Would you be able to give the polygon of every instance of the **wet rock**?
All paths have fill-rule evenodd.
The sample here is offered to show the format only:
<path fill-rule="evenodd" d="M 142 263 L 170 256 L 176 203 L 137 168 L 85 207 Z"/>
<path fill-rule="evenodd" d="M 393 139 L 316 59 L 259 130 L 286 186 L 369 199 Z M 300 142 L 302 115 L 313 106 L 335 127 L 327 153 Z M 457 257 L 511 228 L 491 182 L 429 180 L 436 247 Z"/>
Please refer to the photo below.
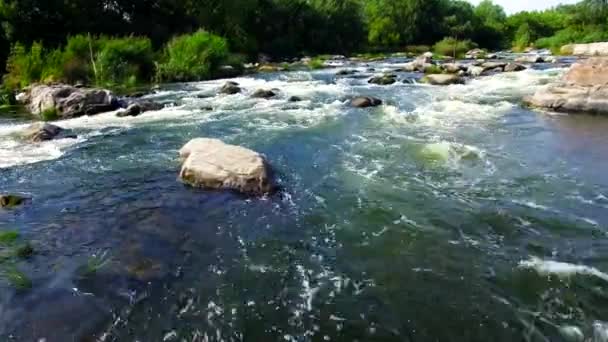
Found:
<path fill-rule="evenodd" d="M 130 117 L 138 116 L 148 111 L 157 111 L 163 109 L 164 107 L 163 105 L 155 102 L 149 101 L 143 101 L 141 102 L 133 103 L 129 105 L 126 109 L 121 110 L 115 114 L 119 117 L 125 117 L 132 116 Z"/>
<path fill-rule="evenodd" d="M 341 70 L 336 73 L 336 76 L 346 76 L 353 75 L 359 72 L 357 70 L 353 70 L 343 69 L 345 70 Z"/>
<path fill-rule="evenodd" d="M 357 108 L 365 108 L 378 106 L 382 104 L 382 100 L 372 97 L 357 97 L 351 100 L 351 106 Z"/>
<path fill-rule="evenodd" d="M 396 75 L 383 75 L 381 76 L 377 76 L 372 78 L 368 80 L 368 83 L 372 84 L 383 85 L 387 85 L 394 84 L 396 81 Z"/>
<path fill-rule="evenodd" d="M 226 94 L 231 95 L 236 94 L 241 92 L 241 88 L 240 88 L 238 83 L 232 81 L 228 81 L 221 87 L 219 93 L 222 94 Z"/>
<path fill-rule="evenodd" d="M 209 189 L 226 189 L 235 190 L 247 194 L 261 195 L 272 192 L 274 188 L 269 167 L 265 159 L 261 154 L 243 147 L 226 144 L 218 139 L 199 138 L 189 141 L 180 151 L 180 156 L 185 160 L 180 173 L 180 179 L 185 183 L 192 186 Z"/>
<path fill-rule="evenodd" d="M 516 63 L 508 63 L 504 68 L 504 72 L 514 72 L 526 70 L 527 68 L 523 65 Z"/>
<path fill-rule="evenodd" d="M 526 63 L 530 64 L 539 63 L 543 63 L 544 61 L 543 57 L 542 57 L 538 55 L 528 55 L 526 56 L 522 56 L 515 59 L 515 62 L 518 63 Z"/>
<path fill-rule="evenodd" d="M 27 110 L 34 114 L 42 116 L 51 111 L 59 118 L 69 118 L 87 115 L 92 115 L 104 112 L 112 111 L 118 109 L 119 105 L 117 100 L 109 90 L 88 88 L 78 88 L 67 85 L 36 85 L 29 89 L 27 95 L 23 97 Z"/>
<path fill-rule="evenodd" d="M 452 73 L 455 74 L 463 70 L 466 70 L 466 66 L 463 65 L 458 63 L 446 63 L 441 66 L 444 71 L 448 73 Z"/>
<path fill-rule="evenodd" d="M 506 62 L 485 62 L 480 66 L 485 69 L 484 70 L 484 71 L 488 71 L 490 70 L 502 72 L 507 64 Z"/>
<path fill-rule="evenodd" d="M 199 108 L 204 111 L 212 111 L 213 109 L 213 107 L 209 106 L 206 106 Z"/>
<path fill-rule="evenodd" d="M 27 201 L 27 199 L 18 195 L 8 194 L 3 194 L 5 195 L 0 195 L 0 207 L 5 208 L 13 208 L 19 206 L 23 204 Z"/>
<path fill-rule="evenodd" d="M 303 100 L 301 97 L 297 96 L 292 96 L 287 100 L 290 102 L 299 102 Z"/>
<path fill-rule="evenodd" d="M 417 84 L 416 79 L 411 78 L 407 78 L 402 81 L 403 84 Z"/>
<path fill-rule="evenodd" d="M 276 96 L 276 93 L 271 90 L 258 89 L 250 96 L 253 98 L 259 98 L 268 99 Z"/>
<path fill-rule="evenodd" d="M 434 74 L 430 75 L 426 75 L 421 81 L 432 85 L 442 85 L 461 84 L 465 82 L 460 76 L 452 74 Z"/>
<path fill-rule="evenodd" d="M 573 65 L 560 82 L 546 88 L 540 90 L 532 96 L 525 99 L 526 103 L 533 107 L 543 108 L 559 112 L 574 113 L 608 114 L 608 58 L 592 58 Z"/>
<path fill-rule="evenodd" d="M 76 138 L 76 136 L 74 135 L 67 134 L 68 131 L 58 126 L 47 123 L 40 122 L 31 125 L 22 133 L 22 137 L 26 140 L 33 142 L 40 142 L 63 138 Z"/>
<path fill-rule="evenodd" d="M 276 66 L 270 65 L 262 65 L 257 68 L 258 72 L 276 72 L 281 71 L 281 68 Z"/>
<path fill-rule="evenodd" d="M 476 48 L 476 49 L 469 50 L 465 55 L 465 58 L 468 59 L 476 59 L 485 58 L 487 53 L 486 52 L 485 50 L 480 49 Z"/>
<path fill-rule="evenodd" d="M 474 77 L 477 77 L 482 75 L 485 70 L 483 67 L 479 66 L 470 66 L 467 71 L 468 74 Z"/>

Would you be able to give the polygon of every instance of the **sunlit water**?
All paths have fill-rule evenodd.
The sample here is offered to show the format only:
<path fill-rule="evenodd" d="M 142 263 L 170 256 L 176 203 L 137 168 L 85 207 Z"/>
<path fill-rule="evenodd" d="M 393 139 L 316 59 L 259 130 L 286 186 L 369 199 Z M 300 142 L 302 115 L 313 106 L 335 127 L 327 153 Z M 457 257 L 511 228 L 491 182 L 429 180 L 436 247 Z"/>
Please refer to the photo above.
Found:
<path fill-rule="evenodd" d="M 28 123 L 14 119 L 0 121 L 0 191 L 27 194 L 33 201 L 19 210 L 0 212 L 0 228 L 18 229 L 37 251 L 34 257 L 17 265 L 34 282 L 30 291 L 17 291 L 0 279 L 0 340 L 33 341 L 249 341 L 608 341 L 608 139 L 608 118 L 535 113 L 520 106 L 522 98 L 560 76 L 562 69 L 535 70 L 480 78 L 463 85 L 439 87 L 398 83 L 390 86 L 370 86 L 364 78 L 334 77 L 338 69 L 270 74 L 235 79 L 245 90 L 242 95 L 215 95 L 224 80 L 173 86 L 148 97 L 178 104 L 174 107 L 133 118 L 116 118 L 113 113 L 58 122 L 60 126 L 73 130 L 80 138 L 25 145 L 14 137 Z M 282 192 L 266 198 L 249 198 L 227 192 L 208 192 L 185 187 L 176 180 L 179 167 L 178 148 L 194 137 L 215 137 L 265 153 L 275 170 Z M 347 100 L 355 95 L 375 95 L 386 103 L 375 109 L 351 109 Z M 277 88 L 279 96 L 271 101 L 248 98 L 258 88 Z M 376 72 L 399 64 L 375 63 Z M 303 102 L 287 102 L 294 95 L 304 98 Z M 400 80 L 420 75 L 399 74 Z M 363 73 L 369 66 L 354 65 Z"/>

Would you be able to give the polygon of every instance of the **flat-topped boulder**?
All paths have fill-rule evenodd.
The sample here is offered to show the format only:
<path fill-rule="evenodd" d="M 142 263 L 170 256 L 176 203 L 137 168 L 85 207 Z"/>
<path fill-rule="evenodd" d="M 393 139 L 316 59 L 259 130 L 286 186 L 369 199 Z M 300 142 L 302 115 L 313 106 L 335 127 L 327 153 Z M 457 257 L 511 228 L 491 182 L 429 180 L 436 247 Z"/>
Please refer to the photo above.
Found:
<path fill-rule="evenodd" d="M 578 56 L 608 56 L 608 42 L 597 42 L 599 43 L 581 44 L 574 44 L 566 45 L 561 48 L 561 54 L 568 54 Z"/>
<path fill-rule="evenodd" d="M 608 58 L 593 58 L 574 64 L 564 76 L 561 81 L 540 90 L 532 96 L 525 99 L 526 103 L 533 107 L 543 108 L 557 112 L 574 113 L 608 114 Z"/>
<path fill-rule="evenodd" d="M 426 83 L 433 85 L 443 85 L 460 84 L 464 83 L 464 79 L 456 74 L 430 74 L 421 79 L 421 82 Z"/>
<path fill-rule="evenodd" d="M 35 85 L 28 89 L 20 98 L 21 101 L 32 114 L 39 115 L 45 119 L 49 119 L 49 113 L 52 113 L 51 117 L 59 119 L 77 117 L 85 115 L 92 115 L 115 110 L 119 108 L 119 103 L 109 90 L 79 87 L 60 84 L 58 85 Z"/>
<path fill-rule="evenodd" d="M 227 144 L 218 139 L 202 138 L 190 140 L 180 151 L 180 157 L 184 160 L 180 174 L 181 181 L 191 186 L 208 189 L 233 190 L 246 194 L 261 195 L 270 193 L 275 189 L 271 177 L 271 170 L 264 157 L 260 154 L 244 147 Z"/>

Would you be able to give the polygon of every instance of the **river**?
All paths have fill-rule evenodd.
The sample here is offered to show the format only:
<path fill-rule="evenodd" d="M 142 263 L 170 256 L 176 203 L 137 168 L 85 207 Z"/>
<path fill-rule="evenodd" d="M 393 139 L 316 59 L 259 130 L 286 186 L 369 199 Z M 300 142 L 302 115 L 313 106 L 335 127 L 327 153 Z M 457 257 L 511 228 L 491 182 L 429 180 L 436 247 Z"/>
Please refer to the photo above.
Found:
<path fill-rule="evenodd" d="M 533 69 L 478 78 L 461 85 L 442 87 L 398 83 L 387 86 L 368 85 L 366 77 L 336 77 L 337 69 L 260 74 L 234 79 L 246 91 L 236 95 L 215 95 L 225 80 L 169 86 L 147 97 L 158 101 L 175 102 L 176 106 L 130 118 L 118 118 L 112 113 L 57 122 L 79 137 L 28 145 L 13 138 L 28 123 L 21 119 L 0 119 L 0 191 L 26 194 L 33 200 L 19 209 L 0 211 L 0 229 L 17 229 L 34 248 L 36 254 L 16 266 L 33 281 L 31 290 L 16 290 L 0 276 L 0 341 L 608 341 L 608 147 L 608 118 L 533 112 L 521 106 L 522 98 L 559 77 L 565 69 L 547 66 Z M 282 190 L 277 195 L 253 199 L 229 192 L 212 192 L 192 189 L 177 182 L 179 148 L 195 137 L 214 137 L 264 153 L 273 167 Z M 399 59 L 347 66 L 365 75 L 396 68 L 403 61 Z M 350 109 L 348 99 L 356 95 L 374 95 L 385 102 L 374 109 Z M 277 99 L 252 99 L 248 95 L 259 88 L 278 88 Z M 399 73 L 399 80 L 420 75 Z M 300 96 L 304 101 L 288 102 L 290 96 Z"/>

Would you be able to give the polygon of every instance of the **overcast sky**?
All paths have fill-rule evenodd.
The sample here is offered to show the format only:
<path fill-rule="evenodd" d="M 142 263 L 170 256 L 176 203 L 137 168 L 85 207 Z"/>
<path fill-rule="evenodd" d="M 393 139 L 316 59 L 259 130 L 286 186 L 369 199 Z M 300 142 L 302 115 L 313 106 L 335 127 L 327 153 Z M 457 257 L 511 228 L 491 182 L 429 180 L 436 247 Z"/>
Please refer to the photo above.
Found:
<path fill-rule="evenodd" d="M 581 0 L 492 0 L 496 3 L 504 7 L 506 12 L 509 14 L 525 10 L 539 10 L 549 8 L 555 6 L 559 4 L 571 4 L 579 2 Z M 482 0 L 467 0 L 473 4 L 477 4 Z"/>

